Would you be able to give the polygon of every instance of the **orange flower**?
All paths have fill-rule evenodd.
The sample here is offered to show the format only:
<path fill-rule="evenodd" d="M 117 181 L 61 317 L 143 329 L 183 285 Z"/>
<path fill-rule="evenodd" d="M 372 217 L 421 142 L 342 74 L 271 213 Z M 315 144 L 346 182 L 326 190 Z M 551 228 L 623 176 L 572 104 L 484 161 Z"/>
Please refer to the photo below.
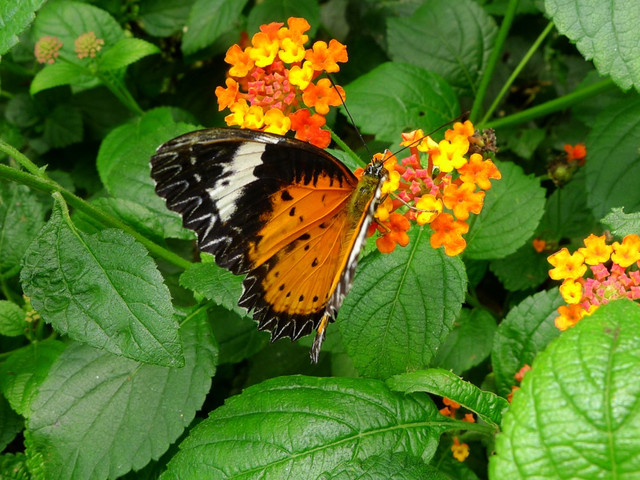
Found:
<path fill-rule="evenodd" d="M 227 50 L 225 58 L 225 62 L 230 64 L 229 75 L 236 77 L 245 77 L 254 66 L 254 62 L 247 51 L 243 51 L 238 45 L 234 45 Z M 221 111 L 224 108 L 220 108 Z"/>
<path fill-rule="evenodd" d="M 467 220 L 469 217 L 469 212 L 476 214 L 480 213 L 483 203 L 484 195 L 484 191 L 474 192 L 475 188 L 475 184 L 471 183 L 464 183 L 461 185 L 451 184 L 446 186 L 444 190 L 443 199 L 444 205 L 453 211 L 458 220 Z"/>
<path fill-rule="evenodd" d="M 229 108 L 237 101 L 239 90 L 239 85 L 235 80 L 231 78 L 227 78 L 225 82 L 227 87 L 225 88 L 218 86 L 215 91 L 215 94 L 218 99 L 219 111 Z"/>
<path fill-rule="evenodd" d="M 461 236 L 468 232 L 469 228 L 468 224 L 462 221 L 455 220 L 451 214 L 446 213 L 442 213 L 430 224 L 434 232 L 430 238 L 431 246 L 436 249 L 444 245 L 446 255 L 450 256 L 454 256 L 462 252 L 466 246 L 466 242 Z"/>
<path fill-rule="evenodd" d="M 456 437 L 454 437 L 453 442 L 451 449 L 453 455 L 459 462 L 463 462 L 469 455 L 469 448 L 468 444 L 464 443 L 460 443 L 459 439 Z"/>
<path fill-rule="evenodd" d="M 548 257 L 548 262 L 556 268 L 549 271 L 549 276 L 555 280 L 562 280 L 566 278 L 575 279 L 582 277 L 585 273 L 588 267 L 584 263 L 584 257 L 582 253 L 577 251 L 572 254 L 569 253 L 568 249 L 562 248 L 561 250 Z"/>
<path fill-rule="evenodd" d="M 582 165 L 586 157 L 586 149 L 585 144 L 579 143 L 574 146 L 567 144 L 564 145 L 564 149 L 567 154 L 567 160 L 570 162 L 577 160 L 578 164 Z"/>
<path fill-rule="evenodd" d="M 316 84 L 310 83 L 304 91 L 302 98 L 304 103 L 309 107 L 313 107 L 318 114 L 325 115 L 329 112 L 329 106 L 337 106 L 342 104 L 341 98 L 344 98 L 344 90 L 339 86 L 333 87 L 330 80 L 327 78 L 321 78 Z"/>
<path fill-rule="evenodd" d="M 296 132 L 295 138 L 311 143 L 321 148 L 326 148 L 329 144 L 331 140 L 331 136 L 330 132 L 321 128 L 325 125 L 326 120 L 322 115 L 316 114 L 312 115 L 308 109 L 301 109 L 289 115 L 291 122 L 291 130 Z"/>
<path fill-rule="evenodd" d="M 634 263 L 640 261 L 640 237 L 635 234 L 624 236 L 622 243 L 616 242 L 613 243 L 613 248 L 614 252 L 611 256 L 612 261 L 616 264 L 626 268 L 630 266 Z"/>
<path fill-rule="evenodd" d="M 474 183 L 484 190 L 489 190 L 491 187 L 490 179 L 500 179 L 501 175 L 494 163 L 490 160 L 483 160 L 482 155 L 475 153 L 469 157 L 469 162 L 459 168 L 460 178 L 464 183 Z"/>
<path fill-rule="evenodd" d="M 514 376 L 515 380 L 521 383 L 526 373 L 531 370 L 531 366 L 527 364 L 525 364 Z"/>
<path fill-rule="evenodd" d="M 555 325 L 559 330 L 563 331 L 575 325 L 584 317 L 586 313 L 582 306 L 577 304 L 573 304 L 575 305 L 561 306 L 558 309 L 559 316 L 555 320 Z"/>
<path fill-rule="evenodd" d="M 461 136 L 462 137 L 468 138 L 473 136 L 475 131 L 474 127 L 471 121 L 467 120 L 463 123 L 459 122 L 455 122 L 452 129 L 448 129 L 445 133 L 445 139 L 449 141 L 453 141 L 455 137 Z"/>
<path fill-rule="evenodd" d="M 389 231 L 377 239 L 376 240 L 376 244 L 379 250 L 383 253 L 390 253 L 395 249 L 396 245 L 406 246 L 409 242 L 409 238 L 406 232 L 409 230 L 410 224 L 409 220 L 401 214 L 394 212 L 389 217 L 388 221 L 384 225 L 389 228 Z"/>
<path fill-rule="evenodd" d="M 319 41 L 314 43 L 311 50 L 307 51 L 306 58 L 310 63 L 313 69 L 317 71 L 325 71 L 331 73 L 339 71 L 338 62 L 345 63 L 348 59 L 347 52 L 345 46 L 333 38 L 328 45 L 324 41 Z"/>
<path fill-rule="evenodd" d="M 542 239 L 537 239 L 537 238 L 532 241 L 532 243 L 533 247 L 536 252 L 540 253 L 544 251 L 546 247 L 546 241 Z"/>

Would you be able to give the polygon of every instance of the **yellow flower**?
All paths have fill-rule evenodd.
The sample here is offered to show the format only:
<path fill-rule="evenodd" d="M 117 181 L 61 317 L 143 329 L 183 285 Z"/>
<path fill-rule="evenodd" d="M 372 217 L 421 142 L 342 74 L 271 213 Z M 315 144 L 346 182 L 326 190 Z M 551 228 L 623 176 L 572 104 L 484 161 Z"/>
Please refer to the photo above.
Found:
<path fill-rule="evenodd" d="M 548 262 L 556 268 L 549 271 L 549 275 L 553 280 L 574 279 L 582 277 L 587 272 L 587 267 L 584 263 L 584 255 L 578 251 L 574 252 L 574 254 L 570 254 L 567 248 L 562 248 L 561 250 L 548 257 Z"/>
<path fill-rule="evenodd" d="M 610 256 L 613 262 L 625 268 L 640 260 L 640 237 L 635 234 L 631 234 L 624 237 L 622 243 L 614 242 L 613 247 L 614 253 Z"/>
<path fill-rule="evenodd" d="M 579 303 L 582 297 L 583 289 L 581 283 L 576 281 L 572 279 L 565 279 L 560 288 L 560 292 L 563 298 L 567 304 L 575 304 Z"/>
<path fill-rule="evenodd" d="M 381 191 L 382 195 L 385 195 L 395 191 L 399 188 L 399 184 L 401 176 L 398 171 L 392 170 L 394 171 L 389 172 L 389 177 L 381 187 Z"/>
<path fill-rule="evenodd" d="M 254 106 L 250 106 L 244 116 L 244 121 L 242 127 L 250 129 L 260 129 L 264 124 L 264 112 L 261 106 L 252 105 Z"/>
<path fill-rule="evenodd" d="M 438 167 L 441 172 L 449 173 L 450 172 L 461 167 L 467 163 L 467 160 L 464 156 L 468 150 L 469 144 L 466 138 L 458 136 L 454 139 L 454 143 L 447 140 L 440 141 L 438 145 L 438 152 L 434 152 L 432 155 L 434 165 Z"/>
<path fill-rule="evenodd" d="M 289 131 L 291 125 L 291 121 L 281 110 L 274 108 L 270 108 L 264 116 L 264 124 L 266 127 L 264 131 L 278 134 L 283 135 Z"/>
<path fill-rule="evenodd" d="M 249 57 L 254 61 L 256 66 L 263 68 L 272 64 L 279 50 L 280 45 L 278 39 L 271 39 L 265 32 L 257 32 L 252 38 L 252 43 L 253 47 L 249 51 Z"/>
<path fill-rule="evenodd" d="M 297 86 L 302 90 L 306 89 L 309 84 L 313 78 L 314 71 L 309 63 L 305 61 L 302 66 L 294 65 L 289 71 L 289 82 L 293 85 Z"/>
<path fill-rule="evenodd" d="M 604 235 L 598 236 L 591 234 L 584 241 L 585 247 L 579 248 L 578 251 L 584 256 L 586 265 L 595 265 L 607 262 L 610 258 L 613 248 L 612 246 L 606 244 L 606 239 Z"/>
<path fill-rule="evenodd" d="M 417 201 L 415 205 L 417 209 L 422 211 L 416 215 L 416 220 L 419 225 L 430 223 L 442 212 L 443 208 L 442 200 L 438 199 L 433 194 L 425 194 Z"/>

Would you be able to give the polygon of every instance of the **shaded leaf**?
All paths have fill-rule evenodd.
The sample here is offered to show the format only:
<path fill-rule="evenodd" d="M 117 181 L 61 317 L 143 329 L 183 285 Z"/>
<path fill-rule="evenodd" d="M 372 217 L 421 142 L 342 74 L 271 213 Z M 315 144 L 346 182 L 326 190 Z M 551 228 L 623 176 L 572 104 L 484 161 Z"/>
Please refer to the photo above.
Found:
<path fill-rule="evenodd" d="M 46 377 L 52 364 L 66 348 L 65 344 L 56 340 L 51 339 L 40 342 L 34 342 L 13 352 L 7 358 L 5 362 L 0 365 L 0 388 L 14 410 L 24 417 L 29 417 L 31 413 L 31 405 L 38 388 Z"/>
<path fill-rule="evenodd" d="M 640 386 L 636 374 L 640 366 L 640 309 L 638 305 L 627 300 L 619 300 L 600 307 L 593 313 L 565 332 L 537 357 L 531 370 L 525 376 L 520 389 L 514 395 L 510 410 L 505 414 L 501 432 L 496 441 L 496 455 L 490 458 L 490 478 L 528 479 L 553 478 L 637 478 L 640 474 L 640 458 L 637 454 L 637 447 L 640 442 Z"/>
<path fill-rule="evenodd" d="M 495 336 L 492 354 L 492 363 L 495 375 L 498 393 L 504 396 L 511 392 L 511 386 L 516 383 L 514 376 L 525 364 L 531 365 L 537 354 L 545 348 L 550 341 L 560 334 L 553 321 L 557 315 L 556 309 L 564 303 L 557 288 L 546 291 L 539 292 L 525 299 L 518 305 L 510 310 L 506 317 L 499 326 Z"/>
<path fill-rule="evenodd" d="M 265 0 L 256 4 L 250 11 L 247 21 L 247 31 L 255 33 L 259 31 L 259 26 L 265 24 L 272 22 L 286 22 L 289 17 L 301 17 L 306 19 L 309 23 L 311 27 L 306 33 L 312 38 L 315 36 L 316 30 L 320 22 L 320 9 L 318 0 Z"/>
<path fill-rule="evenodd" d="M 78 109 L 68 104 L 63 104 L 55 107 L 45 119 L 43 139 L 53 148 L 61 148 L 81 141 L 83 137 L 83 126 L 82 117 Z"/>
<path fill-rule="evenodd" d="M 169 462 L 168 469 L 161 478 L 167 480 L 176 478 L 243 479 L 258 478 L 279 480 L 313 478 L 332 469 L 346 460 L 359 459 L 394 451 L 420 457 L 427 463 L 435 451 L 439 436 L 447 427 L 448 421 L 441 416 L 431 401 L 425 396 L 402 395 L 393 393 L 381 382 L 375 380 L 294 376 L 275 378 L 246 389 L 242 394 L 234 396 L 193 429 L 180 446 L 180 452 Z M 237 449 L 242 449 L 243 455 L 239 458 Z"/>
<path fill-rule="evenodd" d="M 475 91 L 481 75 L 485 67 L 497 33 L 497 28 L 493 19 L 476 3 L 470 0 L 459 0 L 455 3 L 444 0 L 433 0 L 419 7 L 410 17 L 401 18 L 391 17 L 387 22 L 388 51 L 391 58 L 397 62 L 405 62 L 413 64 L 440 75 L 451 85 L 458 94 L 472 95 Z"/>
<path fill-rule="evenodd" d="M 95 235 L 87 235 L 75 230 L 62 203 L 56 202 L 50 219 L 25 254 L 21 280 L 25 294 L 30 297 L 32 305 L 56 330 L 82 342 L 127 357 L 161 365 L 182 365 L 182 354 L 168 289 L 148 252 L 129 235 L 117 229 L 106 229 Z"/>
<path fill-rule="evenodd" d="M 602 218 L 614 207 L 624 207 L 629 213 L 640 210 L 640 191 L 637 187 L 640 183 L 640 155 L 636 139 L 640 137 L 640 98 L 621 100 L 600 113 L 591 129 L 586 142 L 588 157 L 586 164 L 586 186 L 588 194 L 588 204 L 597 220 Z"/>
<path fill-rule="evenodd" d="M 476 413 L 486 421 L 496 425 L 500 424 L 503 412 L 508 408 L 508 402 L 503 398 L 491 392 L 482 391 L 474 385 L 461 379 L 450 371 L 439 369 L 428 369 L 397 375 L 387 380 L 387 384 L 392 390 L 406 393 L 421 392 L 431 393 L 451 399 Z"/>
<path fill-rule="evenodd" d="M 407 247 L 397 249 L 391 256 L 375 253 L 366 256 L 358 267 L 354 284 L 339 313 L 338 322 L 344 345 L 360 375 L 385 379 L 393 374 L 428 366 L 436 354 L 441 342 L 449 333 L 464 301 L 467 282 L 464 266 L 459 258 L 447 257 L 442 249 L 434 250 L 429 243 L 429 228 L 413 228 L 410 234 L 411 241 Z"/>
<path fill-rule="evenodd" d="M 195 0 L 191 9 L 187 22 L 187 30 L 183 38 L 182 45 L 182 50 L 187 56 L 214 43 L 217 38 L 229 29 L 236 21 L 248 0 Z M 252 34 L 258 31 L 257 29 L 250 34 Z"/>
<path fill-rule="evenodd" d="M 329 472 L 319 476 L 318 480 L 442 480 L 449 480 L 446 476 L 440 473 L 434 468 L 425 464 L 420 458 L 398 453 L 392 454 L 388 453 L 383 455 L 374 455 L 362 460 L 354 460 L 342 463 Z"/>
<path fill-rule="evenodd" d="M 469 232 L 466 237 L 468 245 L 465 251 L 466 256 L 473 259 L 493 259 L 502 258 L 514 252 L 531 238 L 544 212 L 545 191 L 540 184 L 540 180 L 531 175 L 525 175 L 520 167 L 512 163 L 497 163 L 502 176 L 498 181 L 492 180 L 492 188 L 486 192 L 483 209 L 479 215 L 473 219 Z"/>
<path fill-rule="evenodd" d="M 145 0 L 140 6 L 139 15 L 138 19 L 143 29 L 153 36 L 166 37 L 178 32 L 186 25 L 194 0 L 189 0 L 178 2 L 171 0 Z"/>
<path fill-rule="evenodd" d="M 5 300 L 0 300 L 0 335 L 13 337 L 23 335 L 27 327 L 25 311 L 18 305 L 12 302 Z"/>
<path fill-rule="evenodd" d="M 35 193 L 25 186 L 10 182 L 0 181 L 0 272 L 5 272 L 18 266 L 31 240 L 36 237 L 39 229 L 44 225 L 45 207 L 38 199 Z"/>
<path fill-rule="evenodd" d="M 544 252 L 538 253 L 533 247 L 531 241 L 528 241 L 512 254 L 504 258 L 492 261 L 490 265 L 491 272 L 493 272 L 507 290 L 512 291 L 524 290 L 537 287 L 549 278 L 547 273 L 551 267 L 547 260 L 549 254 Z"/>
<path fill-rule="evenodd" d="M 363 75 L 345 87 L 346 93 L 346 101 L 353 117 L 363 133 L 375 135 L 377 140 L 399 145 L 401 132 L 421 128 L 427 132 L 434 129 L 456 117 L 459 113 L 458 101 L 452 89 L 440 76 L 416 66 L 404 63 L 388 62 Z"/>
<path fill-rule="evenodd" d="M 200 408 L 211 385 L 211 378 L 215 371 L 217 349 L 209 328 L 204 310 L 200 309 L 188 313 L 183 320 L 180 332 L 184 347 L 185 364 L 183 368 L 172 368 L 143 364 L 77 343 L 70 346 L 53 366 L 34 403 L 34 412 L 28 423 L 30 449 L 43 455 L 46 478 L 91 478 L 98 479 L 115 478 L 132 469 L 140 469 L 152 459 L 158 459 L 193 420 L 196 411 Z"/>
<path fill-rule="evenodd" d="M 268 332 L 258 330 L 256 322 L 251 318 L 245 317 L 221 307 L 214 307 L 210 309 L 211 327 L 219 346 L 219 363 L 237 363 L 252 356 L 269 344 L 270 336 Z"/>
<path fill-rule="evenodd" d="M 16 436 L 23 428 L 23 420 L 10 406 L 6 399 L 0 395 L 0 451 L 2 451 L 13 441 Z M 2 472 L 0 469 L 0 478 L 3 478 L 1 474 Z"/>

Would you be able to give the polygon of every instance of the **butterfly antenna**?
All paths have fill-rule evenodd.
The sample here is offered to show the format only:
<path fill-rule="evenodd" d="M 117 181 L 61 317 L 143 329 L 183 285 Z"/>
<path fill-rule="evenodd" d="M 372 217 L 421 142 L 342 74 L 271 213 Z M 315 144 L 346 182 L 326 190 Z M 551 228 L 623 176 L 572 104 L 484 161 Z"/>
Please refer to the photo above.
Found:
<path fill-rule="evenodd" d="M 345 100 L 341 94 L 334 81 L 332 77 L 329 73 L 325 72 L 333 87 L 336 91 L 338 95 L 350 121 L 362 143 L 367 152 L 368 156 L 371 157 L 372 155 L 361 133 L 356 125 L 352 116 L 346 104 Z"/>

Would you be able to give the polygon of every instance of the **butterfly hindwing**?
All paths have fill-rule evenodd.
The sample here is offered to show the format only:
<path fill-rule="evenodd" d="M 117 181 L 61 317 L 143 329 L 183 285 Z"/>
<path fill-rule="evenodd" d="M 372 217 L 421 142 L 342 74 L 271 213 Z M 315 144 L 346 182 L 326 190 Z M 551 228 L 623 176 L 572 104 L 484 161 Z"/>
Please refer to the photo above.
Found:
<path fill-rule="evenodd" d="M 333 318 L 351 281 L 356 260 L 372 211 L 379 192 L 367 191 L 359 201 L 354 202 L 358 180 L 342 163 L 324 151 L 304 142 L 255 131 L 230 129 L 209 129 L 186 134 L 162 145 L 151 160 L 152 176 L 156 182 L 156 192 L 166 199 L 168 208 L 181 214 L 184 226 L 197 232 L 199 249 L 214 254 L 217 264 L 237 274 L 247 274 L 239 304 L 253 311 L 261 329 L 271 330 L 273 339 L 287 336 L 296 339 L 311 332 L 327 312 Z"/>

